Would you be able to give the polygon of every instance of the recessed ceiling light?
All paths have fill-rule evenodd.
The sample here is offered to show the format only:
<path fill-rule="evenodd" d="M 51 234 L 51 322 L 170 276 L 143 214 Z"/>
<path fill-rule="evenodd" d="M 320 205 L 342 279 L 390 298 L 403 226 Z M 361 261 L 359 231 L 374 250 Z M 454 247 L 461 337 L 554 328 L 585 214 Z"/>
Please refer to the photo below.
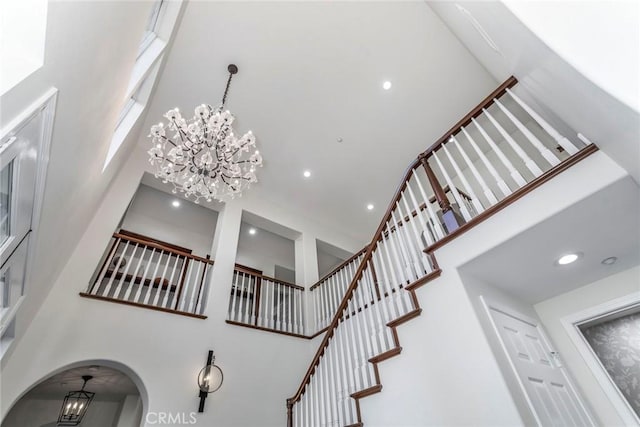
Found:
<path fill-rule="evenodd" d="M 250 228 L 249 230 L 249 234 L 254 235 L 256 234 L 257 230 L 254 228 Z"/>
<path fill-rule="evenodd" d="M 309 178 L 311 176 L 311 172 L 309 170 L 305 170 L 303 173 L 303 175 L 305 178 Z"/>
<path fill-rule="evenodd" d="M 392 85 L 390 81 L 385 81 L 383 84 L 383 89 L 388 90 L 390 89 Z"/>
<path fill-rule="evenodd" d="M 602 260 L 601 263 L 605 265 L 612 265 L 616 263 L 617 259 L 617 257 L 613 256 L 611 257 L 609 257 Z"/>
<path fill-rule="evenodd" d="M 580 258 L 581 254 L 582 253 L 570 253 L 562 256 L 557 260 L 557 264 L 560 265 L 565 265 L 570 264 L 574 262 Z"/>
<path fill-rule="evenodd" d="M 336 141 L 340 143 L 343 142 L 343 138 L 341 137 L 339 137 L 335 140 L 338 140 Z"/>
<path fill-rule="evenodd" d="M 178 207 L 180 206 L 180 202 L 178 200 L 174 200 L 173 202 L 172 200 L 172 206 L 174 207 Z"/>
<path fill-rule="evenodd" d="M 370 203 L 371 204 L 367 204 L 366 208 L 368 209 L 366 210 L 372 210 L 374 209 L 374 205 Z"/>

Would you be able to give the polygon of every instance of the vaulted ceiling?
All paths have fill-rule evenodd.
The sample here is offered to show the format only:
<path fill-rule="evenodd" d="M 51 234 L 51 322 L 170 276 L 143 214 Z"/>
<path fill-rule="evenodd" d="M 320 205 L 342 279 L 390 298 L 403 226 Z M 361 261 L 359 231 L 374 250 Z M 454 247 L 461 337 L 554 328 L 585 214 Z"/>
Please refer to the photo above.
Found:
<path fill-rule="evenodd" d="M 405 169 L 414 157 L 430 145 L 492 90 L 498 84 L 459 42 L 424 2 L 188 2 L 149 110 L 145 127 L 162 120 L 165 111 L 178 106 L 185 115 L 191 115 L 193 107 L 203 103 L 218 105 L 227 79 L 227 64 L 234 63 L 240 68 L 232 83 L 227 106 L 235 114 L 237 132 L 253 131 L 265 160 L 258 176 L 260 182 L 251 191 L 284 206 L 295 205 L 297 209 L 364 242 L 370 239 Z M 304 169 L 312 172 L 308 180 L 303 177 Z M 382 89 L 385 81 L 392 82 L 389 90 Z M 140 144 L 148 146 L 149 140 L 141 138 Z M 375 206 L 370 212 L 365 208 L 370 202 Z"/>

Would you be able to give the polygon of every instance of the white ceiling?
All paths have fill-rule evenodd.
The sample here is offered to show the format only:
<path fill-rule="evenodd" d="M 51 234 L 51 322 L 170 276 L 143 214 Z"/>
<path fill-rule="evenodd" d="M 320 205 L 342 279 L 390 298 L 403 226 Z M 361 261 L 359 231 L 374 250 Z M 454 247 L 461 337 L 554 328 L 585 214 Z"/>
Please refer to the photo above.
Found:
<path fill-rule="evenodd" d="M 259 171 L 259 183 L 252 190 L 281 205 L 294 204 L 306 214 L 339 229 L 363 242 L 369 241 L 405 169 L 418 153 L 429 146 L 491 91 L 498 84 L 447 29 L 425 2 L 189 2 L 150 107 L 146 125 L 160 121 L 164 112 L 176 106 L 188 115 L 200 103 L 218 104 L 227 76 L 227 63 L 237 63 L 239 70 L 232 83 L 227 106 L 237 116 L 236 132 L 253 131 L 265 160 L 264 168 Z M 387 92 L 381 86 L 386 79 L 393 83 Z M 308 169 L 313 175 L 303 180 L 302 172 Z M 373 211 L 365 210 L 368 203 L 376 205 Z M 148 138 L 140 142 L 148 147 Z"/>
<path fill-rule="evenodd" d="M 460 270 L 527 302 L 534 304 L 634 266 L 640 264 L 640 190 L 631 177 L 627 177 L 596 193 L 464 265 Z M 573 252 L 582 252 L 584 256 L 573 264 L 561 266 L 554 264 L 561 255 Z M 612 256 L 618 257 L 618 262 L 609 266 L 601 264 L 601 260 Z M 640 276 L 637 283 L 640 292 Z"/>
<path fill-rule="evenodd" d="M 131 381 L 127 375 L 119 371 L 108 367 L 92 365 L 70 369 L 57 374 L 45 380 L 31 389 L 25 397 L 58 398 L 62 401 L 67 392 L 80 390 L 83 384 L 82 376 L 87 374 L 94 377 L 87 382 L 85 390 L 96 393 L 95 398 L 98 399 L 110 398 L 108 399 L 121 398 L 127 395 L 137 395 L 139 392 L 135 384 Z"/>

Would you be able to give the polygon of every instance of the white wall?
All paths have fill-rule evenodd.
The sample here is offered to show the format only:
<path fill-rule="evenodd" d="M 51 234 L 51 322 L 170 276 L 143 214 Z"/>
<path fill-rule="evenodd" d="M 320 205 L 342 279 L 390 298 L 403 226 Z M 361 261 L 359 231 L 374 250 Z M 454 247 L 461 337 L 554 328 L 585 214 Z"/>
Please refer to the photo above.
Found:
<path fill-rule="evenodd" d="M 16 343 L 20 339 L 77 245 L 92 217 L 98 208 L 110 183 L 128 157 L 139 132 L 139 123 L 133 130 L 108 168 L 103 173 L 102 168 L 121 108 L 141 38 L 151 6 L 150 2 L 49 2 L 46 26 L 46 41 L 43 66 L 0 97 L 0 124 L 2 128 L 51 87 L 57 87 L 59 91 L 41 219 L 37 239 L 34 243 L 34 254 L 32 274 L 26 289 L 27 297 L 18 314 L 16 321 Z"/>
<path fill-rule="evenodd" d="M 331 271 L 336 267 L 342 263 L 346 259 L 343 259 L 318 249 L 318 255 L 317 253 L 318 263 L 318 272 L 320 277 L 322 277 Z"/>
<path fill-rule="evenodd" d="M 12 409 L 6 418 L 2 421 L 2 427 L 55 427 L 65 393 L 63 392 L 59 398 L 40 398 L 36 397 L 21 399 Z M 89 407 L 85 416 L 82 422 L 82 426 L 101 427 L 113 427 L 118 418 L 118 414 L 122 405 L 122 400 L 102 400 L 97 395 Z"/>
<path fill-rule="evenodd" d="M 253 225 L 243 222 L 240 229 L 238 243 L 236 263 L 260 270 L 265 276 L 275 277 L 275 266 L 278 265 L 286 268 L 295 271 L 295 243 L 294 241 Z M 248 231 L 252 228 L 256 229 L 256 234 L 252 235 Z"/>
<path fill-rule="evenodd" d="M 3 416 L 22 393 L 51 372 L 78 361 L 91 360 L 104 360 L 122 363 L 138 376 L 147 391 L 143 411 L 182 413 L 196 412 L 198 403 L 196 377 L 205 362 L 208 349 L 215 349 L 217 364 L 224 370 L 225 380 L 222 388 L 207 399 L 205 413 L 197 416 L 199 425 L 252 426 L 282 426 L 285 422 L 285 399 L 293 394 L 307 367 L 313 350 L 308 340 L 253 330 L 226 324 L 225 319 L 243 208 L 247 207 L 274 221 L 293 226 L 341 245 L 359 247 L 337 234 L 335 240 L 331 238 L 333 231 L 320 229 L 312 222 L 308 223 L 298 217 L 288 223 L 289 213 L 279 216 L 277 207 L 245 198 L 227 204 L 220 214 L 216 258 L 208 294 L 207 319 L 203 320 L 82 298 L 77 293 L 85 289 L 111 235 L 137 188 L 147 154 L 137 150 L 112 185 L 81 240 L 23 339 L 15 345 L 14 351 L 5 361 L 2 373 L 0 408 Z"/>
<path fill-rule="evenodd" d="M 383 391 L 360 401 L 363 419 L 367 426 L 481 425 L 521 425 L 525 422 L 503 376 L 472 302 L 473 297 L 468 294 L 458 269 L 470 260 L 516 235 L 626 175 L 623 170 L 602 153 L 595 153 L 521 199 L 436 251 L 436 256 L 443 272 L 441 277 L 416 290 L 423 312 L 419 317 L 401 326 L 398 331 L 403 354 L 379 364 Z"/>
<path fill-rule="evenodd" d="M 540 2 L 505 1 L 505 5 L 546 44 L 587 78 L 635 110 L 640 111 L 640 35 L 640 4 L 633 1 L 601 1 L 584 2 L 566 1 Z"/>
<path fill-rule="evenodd" d="M 203 257 L 211 251 L 218 216 L 217 212 L 183 199 L 179 199 L 171 195 L 145 185 L 141 183 L 122 221 L 121 228 L 193 250 L 194 254 Z M 180 203 L 180 207 L 174 207 L 171 203 L 177 199 Z"/>
<path fill-rule="evenodd" d="M 635 267 L 608 277 L 537 304 L 534 307 L 551 339 L 554 343 L 563 361 L 575 379 L 578 386 L 593 408 L 603 425 L 623 425 L 624 421 L 618 414 L 608 398 L 571 340 L 561 322 L 562 318 L 595 306 L 622 296 L 640 292 L 640 267 Z"/>
<path fill-rule="evenodd" d="M 142 402 L 139 395 L 128 395 L 124 398 L 119 416 L 118 415 L 117 427 L 139 427 L 141 422 L 142 412 Z"/>

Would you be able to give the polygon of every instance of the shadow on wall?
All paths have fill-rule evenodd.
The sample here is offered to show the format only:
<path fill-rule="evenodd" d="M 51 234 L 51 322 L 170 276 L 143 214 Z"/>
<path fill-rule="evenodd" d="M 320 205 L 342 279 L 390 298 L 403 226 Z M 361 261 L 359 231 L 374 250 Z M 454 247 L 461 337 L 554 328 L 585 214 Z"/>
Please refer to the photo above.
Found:
<path fill-rule="evenodd" d="M 1 427 L 57 427 L 60 415 L 67 421 L 80 421 L 82 425 L 94 427 L 139 427 L 147 400 L 147 393 L 139 377 L 125 366 L 114 362 L 92 361 L 73 364 L 53 372 L 24 393 L 14 404 L 3 421 Z"/>

